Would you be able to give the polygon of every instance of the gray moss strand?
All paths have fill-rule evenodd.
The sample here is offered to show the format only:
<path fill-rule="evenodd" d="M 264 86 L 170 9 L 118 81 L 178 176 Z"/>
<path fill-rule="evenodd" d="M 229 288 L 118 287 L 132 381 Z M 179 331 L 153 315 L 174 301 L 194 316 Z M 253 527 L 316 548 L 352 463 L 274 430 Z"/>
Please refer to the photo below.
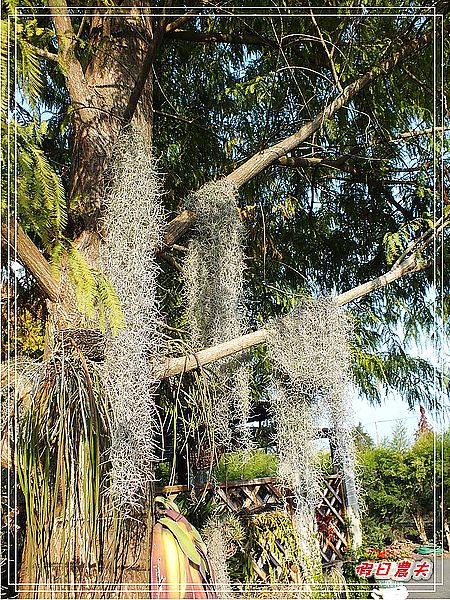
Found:
<path fill-rule="evenodd" d="M 244 228 L 238 214 L 236 191 L 228 182 L 222 180 L 207 184 L 188 197 L 186 206 L 197 214 L 196 228 L 184 263 L 185 286 L 184 291 L 188 325 L 193 346 L 197 348 L 211 346 L 242 335 L 247 328 L 244 306 L 244 275 L 245 265 L 244 242 Z M 247 423 L 250 412 L 250 374 L 247 366 L 235 357 L 223 360 L 214 366 L 215 382 L 212 388 L 215 397 L 211 408 L 210 425 L 215 442 L 226 447 L 231 442 L 230 422 L 233 418 L 239 421 L 238 432 L 242 446 L 250 447 L 251 443 Z"/>
<path fill-rule="evenodd" d="M 106 215 L 105 219 L 106 241 L 103 251 L 104 268 L 116 291 L 124 316 L 126 325 L 116 337 L 109 336 L 106 353 L 105 367 L 113 386 L 114 428 L 111 452 L 112 474 L 112 493 L 120 509 L 126 512 L 138 509 L 144 504 L 149 484 L 153 479 L 154 441 L 157 427 L 154 396 L 158 384 L 153 374 L 160 359 L 161 343 L 157 328 L 159 309 L 157 290 L 157 278 L 159 270 L 155 257 L 163 237 L 164 217 L 162 202 L 161 178 L 157 171 L 154 157 L 139 133 L 128 129 L 120 138 L 113 151 L 110 169 L 110 185 L 106 195 Z"/>

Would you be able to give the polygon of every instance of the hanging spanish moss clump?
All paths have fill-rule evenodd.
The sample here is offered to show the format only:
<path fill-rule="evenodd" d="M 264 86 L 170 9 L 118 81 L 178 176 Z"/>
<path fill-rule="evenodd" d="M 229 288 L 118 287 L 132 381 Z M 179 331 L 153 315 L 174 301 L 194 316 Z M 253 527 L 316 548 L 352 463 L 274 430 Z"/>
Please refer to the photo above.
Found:
<path fill-rule="evenodd" d="M 154 399 L 157 383 L 154 374 L 161 348 L 157 328 L 159 309 L 157 295 L 157 278 L 159 270 L 155 258 L 157 249 L 162 241 L 164 218 L 162 202 L 161 179 L 156 169 L 155 159 L 141 136 L 128 129 L 121 136 L 114 149 L 110 173 L 110 185 L 106 195 L 106 215 L 105 219 L 106 241 L 103 253 L 104 268 L 117 294 L 125 320 L 125 327 L 115 336 L 110 337 L 107 345 L 105 366 L 113 387 L 114 428 L 111 453 L 112 473 L 112 492 L 119 508 L 126 511 L 141 508 L 145 501 L 149 482 L 153 480 L 154 438 L 156 427 L 156 409 Z"/>
<path fill-rule="evenodd" d="M 206 544 L 208 551 L 208 556 L 215 575 L 216 586 L 220 594 L 220 600 L 230 600 L 234 597 L 232 589 L 232 585 L 227 566 L 227 561 L 237 552 L 237 546 L 243 542 L 245 537 L 245 532 L 239 520 L 233 515 L 216 515 L 210 517 L 202 529 L 202 536 Z"/>
<path fill-rule="evenodd" d="M 277 428 L 276 439 L 279 455 L 279 474 L 286 485 L 294 492 L 296 499 L 296 519 L 306 579 L 315 582 L 321 573 L 321 562 L 315 529 L 315 512 L 320 490 L 320 472 L 315 442 L 322 427 L 327 424 L 332 432 L 335 454 L 335 464 L 343 477 L 354 477 L 354 450 L 350 431 L 348 397 L 350 352 L 349 343 L 351 328 L 347 315 L 336 307 L 330 299 L 310 299 L 303 301 L 298 309 L 287 316 L 271 323 L 268 329 L 268 355 L 273 365 L 276 388 L 271 395 L 271 411 Z"/>
<path fill-rule="evenodd" d="M 197 217 L 195 234 L 192 238 L 184 265 L 185 279 L 185 299 L 192 344 L 197 349 L 218 344 L 242 335 L 247 327 L 243 303 L 245 259 L 244 250 L 244 229 L 237 210 L 236 191 L 228 182 L 222 180 L 207 184 L 188 198 L 187 207 L 196 212 Z M 250 435 L 246 425 L 250 411 L 250 376 L 248 368 L 237 359 L 232 357 L 216 365 L 212 384 L 215 389 L 215 397 L 210 417 L 213 437 L 219 445 L 229 446 L 231 438 L 230 419 L 240 422 L 237 429 L 242 447 L 250 446 Z"/>

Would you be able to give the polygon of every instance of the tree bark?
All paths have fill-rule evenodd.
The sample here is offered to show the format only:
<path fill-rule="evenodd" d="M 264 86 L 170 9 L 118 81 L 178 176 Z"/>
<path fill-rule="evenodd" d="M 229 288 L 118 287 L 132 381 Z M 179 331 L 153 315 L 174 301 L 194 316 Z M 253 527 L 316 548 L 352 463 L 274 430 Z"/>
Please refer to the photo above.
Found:
<path fill-rule="evenodd" d="M 48 262 L 29 237 L 25 233 L 19 224 L 12 222 L 9 227 L 4 223 L 2 223 L 2 244 L 10 246 L 17 254 L 24 267 L 33 275 L 42 291 L 48 299 L 54 301 L 58 300 L 60 292 L 60 286 Z"/>
<path fill-rule="evenodd" d="M 423 515 L 419 513 L 413 513 L 413 517 L 420 539 L 423 544 L 428 544 L 428 538 L 426 533 Z"/>
<path fill-rule="evenodd" d="M 105 185 L 105 174 L 109 157 L 123 125 L 130 121 L 139 130 L 150 145 L 152 140 L 153 116 L 152 106 L 153 84 L 150 72 L 142 74 L 142 65 L 148 53 L 147 39 L 152 37 L 154 26 L 151 17 L 140 17 L 136 6 L 128 18 L 118 17 L 96 16 L 91 19 L 90 42 L 96 49 L 85 73 L 85 91 L 82 98 L 72 91 L 68 72 L 68 87 L 71 98 L 80 108 L 76 115 L 74 125 L 70 195 L 72 204 L 80 208 L 72 214 L 72 225 L 76 234 L 86 231 L 99 231 Z M 128 28 L 141 30 L 146 37 L 137 35 L 124 37 L 124 31 Z M 87 114 L 81 110 L 82 105 L 92 107 Z M 100 241 L 94 238 L 96 245 Z"/>
<path fill-rule="evenodd" d="M 48 0 L 58 41 L 58 60 L 65 75 L 67 88 L 73 108 L 72 160 L 69 189 L 70 218 L 69 233 L 75 238 L 75 243 L 91 267 L 98 268 L 101 242 L 101 221 L 107 163 L 122 127 L 128 119 L 143 135 L 150 146 L 152 142 L 153 83 L 148 61 L 144 65 L 146 73 L 142 69 L 145 58 L 148 54 L 148 41 L 154 34 L 154 21 L 152 17 L 140 15 L 140 2 L 134 2 L 134 7 L 127 11 L 127 16 L 109 17 L 107 8 L 99 9 L 98 14 L 90 19 L 89 43 L 94 49 L 90 63 L 83 69 L 76 56 L 75 50 L 76 36 L 64 0 Z M 131 526 L 130 532 L 117 542 L 112 532 L 106 535 L 105 550 L 113 567 L 102 570 L 98 564 L 83 564 L 83 559 L 79 557 L 79 564 L 65 565 L 61 539 L 70 539 L 77 546 L 77 533 L 67 531 L 67 524 L 56 522 L 52 531 L 49 559 L 52 564 L 51 573 L 44 574 L 37 571 L 29 549 L 25 547 L 20 579 L 22 584 L 20 596 L 24 598 L 62 598 L 74 595 L 87 598 L 149 598 L 149 559 L 151 540 L 148 528 Z M 33 272 L 50 301 L 49 307 L 52 332 L 57 336 L 60 328 L 78 329 L 80 325 L 79 315 L 73 299 L 72 310 L 61 316 L 61 290 L 71 289 L 63 263 L 59 282 L 55 282 L 48 270 L 47 263 L 34 246 L 20 235 L 19 253 L 26 266 Z M 121 35 L 125 29 L 138 35 L 127 36 Z M 64 584 L 60 591 L 55 582 Z M 84 490 L 77 490 L 81 498 Z M 92 327 L 97 328 L 98 324 L 93 322 Z M 65 537 L 61 537 L 65 527 Z"/>

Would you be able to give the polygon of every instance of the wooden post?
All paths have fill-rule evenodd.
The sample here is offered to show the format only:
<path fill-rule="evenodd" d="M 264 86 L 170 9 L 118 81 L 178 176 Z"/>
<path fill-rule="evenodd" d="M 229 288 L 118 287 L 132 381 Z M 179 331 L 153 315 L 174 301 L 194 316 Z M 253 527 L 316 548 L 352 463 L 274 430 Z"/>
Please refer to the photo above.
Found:
<path fill-rule="evenodd" d="M 330 429 L 328 433 L 333 470 L 336 473 L 342 473 L 343 477 L 343 496 L 346 514 L 349 524 L 349 528 L 351 536 L 351 548 L 356 549 L 362 545 L 362 535 L 359 504 L 357 494 L 355 476 L 345 465 L 342 465 L 337 462 L 336 451 L 333 430 Z"/>

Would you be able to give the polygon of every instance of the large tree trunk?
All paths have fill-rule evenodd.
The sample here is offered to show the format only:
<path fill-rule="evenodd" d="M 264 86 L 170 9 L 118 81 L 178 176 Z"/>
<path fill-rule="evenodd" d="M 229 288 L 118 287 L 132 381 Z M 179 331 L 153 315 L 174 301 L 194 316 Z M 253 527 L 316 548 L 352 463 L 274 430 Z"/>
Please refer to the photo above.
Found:
<path fill-rule="evenodd" d="M 129 17 L 93 17 L 91 22 L 90 41 L 96 50 L 85 72 L 85 79 L 91 95 L 86 99 L 86 104 L 94 106 L 96 110 L 91 110 L 87 118 L 83 118 L 81 110 L 75 121 L 73 141 L 72 164 L 70 192 L 71 201 L 75 209 L 71 214 L 77 233 L 84 230 L 98 232 L 105 186 L 105 168 L 120 130 L 124 123 L 124 115 L 131 93 L 140 74 L 149 43 L 144 40 L 151 40 L 154 26 L 151 17 L 138 16 L 138 8 L 130 11 Z M 132 119 L 132 123 L 143 135 L 150 145 L 152 138 L 153 113 L 152 108 L 152 77 L 149 73 Z"/>
<path fill-rule="evenodd" d="M 61 15 L 59 3 L 52 10 L 59 43 L 59 54 L 64 65 L 68 90 L 75 110 L 72 141 L 72 160 L 69 191 L 71 233 L 77 246 L 91 267 L 98 267 L 101 241 L 101 226 L 105 185 L 105 173 L 110 155 L 124 122 L 123 117 L 135 84 L 139 77 L 154 29 L 153 17 L 139 15 L 138 6 L 127 13 L 127 17 L 110 17 L 106 15 L 91 17 L 89 40 L 95 50 L 84 72 L 67 44 L 70 18 Z M 108 597 L 133 598 L 149 598 L 149 560 L 151 538 L 151 514 L 147 524 L 137 526 L 129 521 L 119 536 L 112 530 L 105 535 L 105 547 L 99 548 L 90 556 L 83 556 L 79 543 L 82 526 L 73 528 L 71 523 L 55 523 L 49 552 L 51 567 L 48 573 L 38 573 L 30 549 L 25 546 L 20 577 L 21 588 L 20 596 L 24 598 Z M 61 338 L 61 330 L 96 329 L 99 325 L 94 321 L 89 321 L 74 308 L 73 290 L 63 263 L 59 298 L 49 302 L 49 330 L 50 346 Z M 144 136 L 150 146 L 152 139 L 152 78 L 150 74 L 146 79 L 131 122 Z M 73 559 L 71 564 L 64 564 L 63 535 L 72 537 Z M 103 566 L 97 564 L 100 554 L 103 558 Z"/>
<path fill-rule="evenodd" d="M 423 515 L 419 513 L 413 513 L 413 517 L 420 539 L 423 544 L 428 544 L 428 538 L 426 532 Z"/>

